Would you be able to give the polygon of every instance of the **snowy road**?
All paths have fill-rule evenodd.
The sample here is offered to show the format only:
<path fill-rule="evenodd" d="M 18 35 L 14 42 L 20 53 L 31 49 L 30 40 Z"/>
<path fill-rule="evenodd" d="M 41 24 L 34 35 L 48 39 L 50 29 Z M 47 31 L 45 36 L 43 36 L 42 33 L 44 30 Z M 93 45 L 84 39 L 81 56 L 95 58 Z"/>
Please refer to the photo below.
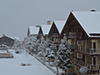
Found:
<path fill-rule="evenodd" d="M 25 53 L 19 54 L 15 54 L 13 51 L 12 53 L 14 54 L 14 58 L 0 58 L 0 75 L 56 75 L 46 67 L 43 65 L 38 61 L 36 60 L 38 59 L 36 59 L 30 55 L 27 55 L 26 57 Z M 22 62 L 24 64 L 31 64 L 31 66 L 21 66 Z"/>

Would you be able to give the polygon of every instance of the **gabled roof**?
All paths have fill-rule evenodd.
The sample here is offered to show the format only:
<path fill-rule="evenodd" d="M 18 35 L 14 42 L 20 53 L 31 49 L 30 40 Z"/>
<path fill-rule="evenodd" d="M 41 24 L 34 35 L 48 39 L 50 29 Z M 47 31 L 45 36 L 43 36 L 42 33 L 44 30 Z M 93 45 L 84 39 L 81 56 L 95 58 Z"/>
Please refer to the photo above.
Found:
<path fill-rule="evenodd" d="M 58 20 L 59 21 L 54 21 L 55 24 L 59 32 L 60 34 L 64 26 L 66 21 Z"/>
<path fill-rule="evenodd" d="M 49 25 L 41 25 L 42 30 L 44 35 L 49 33 L 50 29 L 52 25 L 52 23 Z"/>
<path fill-rule="evenodd" d="M 6 37 L 10 39 L 14 40 L 14 37 L 11 37 L 7 35 L 3 34 L 4 35 L 0 36 L 0 38 Z"/>
<path fill-rule="evenodd" d="M 72 13 L 81 25 L 84 29 L 88 35 L 89 36 L 90 36 L 89 33 L 100 33 L 100 26 L 99 28 L 100 24 L 100 12 L 96 11 L 97 12 L 84 11 L 85 12 L 81 11 L 73 11 Z"/>
<path fill-rule="evenodd" d="M 33 26 L 29 26 L 30 35 L 33 34 L 38 34 L 40 27 Z"/>

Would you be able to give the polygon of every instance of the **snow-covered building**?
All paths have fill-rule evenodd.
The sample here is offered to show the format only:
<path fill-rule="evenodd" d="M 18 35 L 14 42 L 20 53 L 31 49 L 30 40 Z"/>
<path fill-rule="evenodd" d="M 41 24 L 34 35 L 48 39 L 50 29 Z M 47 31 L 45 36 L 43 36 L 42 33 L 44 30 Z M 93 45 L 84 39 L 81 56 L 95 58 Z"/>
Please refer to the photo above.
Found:
<path fill-rule="evenodd" d="M 60 42 L 61 38 L 61 34 L 60 36 L 62 29 L 63 31 L 64 26 L 66 21 L 62 20 L 56 20 L 55 22 L 54 20 L 54 25 L 53 25 L 51 30 L 54 29 L 56 31 L 52 31 L 54 34 L 54 39 L 56 42 Z"/>
<path fill-rule="evenodd" d="M 52 21 L 48 21 L 46 25 L 42 25 L 35 27 L 36 26 L 31 26 L 28 28 L 28 32 L 27 35 L 30 36 L 37 36 L 41 37 L 41 35 L 45 37 L 47 39 L 49 39 L 53 41 L 58 42 L 60 41 L 64 34 L 66 34 L 66 35 L 68 39 L 67 39 L 69 43 L 73 44 L 74 55 L 74 59 L 73 60 L 75 64 L 75 67 L 71 70 L 69 71 L 75 72 L 79 75 L 80 74 L 79 71 L 80 67 L 85 66 L 89 69 L 88 70 L 87 74 L 92 74 L 92 73 L 96 74 L 99 73 L 100 75 L 99 69 L 100 71 L 100 62 L 97 60 L 100 60 L 100 27 L 99 29 L 100 21 L 100 12 L 98 11 L 92 10 L 90 11 L 74 11 L 70 12 L 70 13 L 67 18 L 66 21 L 64 21 L 60 20 L 51 22 Z"/>
<path fill-rule="evenodd" d="M 37 36 L 37 38 L 40 38 L 43 34 L 41 28 L 41 26 L 37 25 L 33 26 L 29 26 L 28 29 L 27 36 L 32 37 L 33 36 Z"/>
<path fill-rule="evenodd" d="M 46 39 L 50 39 L 48 35 L 52 25 L 52 22 L 51 21 L 47 21 L 47 24 L 43 25 L 41 25 L 41 30 L 42 28 L 43 35 L 45 38 Z"/>
<path fill-rule="evenodd" d="M 99 69 L 100 71 L 100 61 L 99 63 L 100 57 L 100 26 L 99 28 L 100 24 L 100 13 L 99 11 L 95 11 L 91 10 L 92 11 L 74 11 L 70 12 L 69 16 L 68 17 L 64 27 L 61 33 L 61 36 L 62 38 L 65 33 L 66 35 L 69 43 L 73 43 L 74 45 L 73 49 L 74 47 L 75 49 L 74 56 L 74 60 L 75 66 L 73 70 L 75 72 L 79 74 L 77 75 L 80 75 L 79 71 L 80 67 L 85 66 L 89 69 L 88 70 L 87 74 L 100 74 Z"/>
<path fill-rule="evenodd" d="M 8 45 L 6 46 L 12 47 L 14 43 L 14 38 L 8 36 L 3 34 L 2 38 L 1 36 L 0 39 L 0 45 L 3 44 Z"/>
<path fill-rule="evenodd" d="M 56 42 L 60 42 L 61 37 L 60 36 L 62 30 L 64 26 L 66 21 L 60 20 L 56 21 L 52 21 L 54 22 L 50 21 L 47 21 L 47 24 L 34 26 L 29 26 L 28 29 L 27 36 L 37 36 L 39 38 L 42 36 L 46 37 L 45 38 L 45 39 L 49 39 Z"/>
<path fill-rule="evenodd" d="M 65 24 L 65 21 L 59 20 L 58 21 L 54 21 L 49 24 L 48 23 L 47 21 L 47 25 L 41 25 L 41 28 L 45 37 L 50 39 L 51 40 L 56 42 L 60 42 L 60 38 L 61 40 L 60 35 L 62 30 Z"/>

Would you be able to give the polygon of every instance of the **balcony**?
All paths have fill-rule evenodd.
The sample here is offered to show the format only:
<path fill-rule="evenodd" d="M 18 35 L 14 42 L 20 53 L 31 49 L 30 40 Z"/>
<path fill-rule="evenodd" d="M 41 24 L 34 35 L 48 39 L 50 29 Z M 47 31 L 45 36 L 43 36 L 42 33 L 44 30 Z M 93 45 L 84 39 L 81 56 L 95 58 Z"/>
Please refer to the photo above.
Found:
<path fill-rule="evenodd" d="M 75 65 L 82 67 L 80 66 L 86 66 L 88 69 L 89 70 L 95 71 L 100 70 L 100 65 L 98 64 L 96 65 L 90 64 L 78 59 L 75 59 Z"/>
<path fill-rule="evenodd" d="M 80 47 L 77 46 L 75 50 L 75 51 L 85 53 L 93 55 L 98 54 L 100 54 L 100 49 L 95 49 L 91 48 L 89 49 L 84 47 L 78 46 Z"/>
<path fill-rule="evenodd" d="M 76 32 L 69 32 L 69 34 L 68 38 L 76 38 Z"/>
<path fill-rule="evenodd" d="M 59 37 L 59 34 L 55 33 L 54 32 L 51 36 L 55 38 Z"/>

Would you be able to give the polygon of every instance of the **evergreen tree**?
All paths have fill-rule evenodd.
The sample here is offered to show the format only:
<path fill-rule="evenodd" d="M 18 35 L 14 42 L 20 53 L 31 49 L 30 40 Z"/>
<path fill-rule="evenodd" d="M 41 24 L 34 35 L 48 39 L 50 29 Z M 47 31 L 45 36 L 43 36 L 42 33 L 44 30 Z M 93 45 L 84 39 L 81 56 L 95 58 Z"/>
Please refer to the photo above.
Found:
<path fill-rule="evenodd" d="M 40 55 L 45 56 L 46 50 L 46 42 L 43 36 L 41 37 L 41 41 L 39 45 L 40 52 L 37 54 L 42 54 Z"/>
<path fill-rule="evenodd" d="M 46 55 L 49 60 L 49 64 L 51 59 L 52 61 L 53 59 L 53 63 L 56 55 L 56 53 L 57 49 L 55 45 L 53 44 L 51 44 L 51 45 L 47 54 L 48 55 Z"/>
<path fill-rule="evenodd" d="M 16 50 L 20 48 L 21 46 L 21 41 L 19 39 L 15 38 L 14 41 L 15 39 L 14 44 L 14 49 Z"/>
<path fill-rule="evenodd" d="M 45 42 L 46 46 L 45 55 L 43 56 L 47 57 L 48 56 L 51 49 L 50 50 L 49 44 L 49 40 L 48 38 Z"/>
<path fill-rule="evenodd" d="M 16 53 L 21 53 L 21 50 L 20 50 L 22 42 L 21 44 L 21 41 L 17 38 L 15 38 L 14 44 L 14 48 Z"/>
<path fill-rule="evenodd" d="M 53 44 L 52 43 L 50 47 L 51 51 L 49 53 L 48 58 L 55 59 L 57 49 L 55 45 Z"/>
<path fill-rule="evenodd" d="M 38 41 L 36 37 L 26 37 L 24 44 L 24 47 L 29 50 L 33 52 L 36 52 L 37 50 L 39 39 Z"/>
<path fill-rule="evenodd" d="M 71 59 L 71 57 L 72 53 L 73 53 L 71 49 L 71 45 L 67 43 L 69 42 L 66 41 L 67 39 L 65 34 L 62 40 L 61 39 L 61 44 L 60 44 L 58 52 L 57 51 L 58 61 L 57 59 L 58 67 L 59 67 L 65 71 L 65 75 L 66 73 L 66 72 L 68 68 L 72 68 L 73 66 Z"/>

